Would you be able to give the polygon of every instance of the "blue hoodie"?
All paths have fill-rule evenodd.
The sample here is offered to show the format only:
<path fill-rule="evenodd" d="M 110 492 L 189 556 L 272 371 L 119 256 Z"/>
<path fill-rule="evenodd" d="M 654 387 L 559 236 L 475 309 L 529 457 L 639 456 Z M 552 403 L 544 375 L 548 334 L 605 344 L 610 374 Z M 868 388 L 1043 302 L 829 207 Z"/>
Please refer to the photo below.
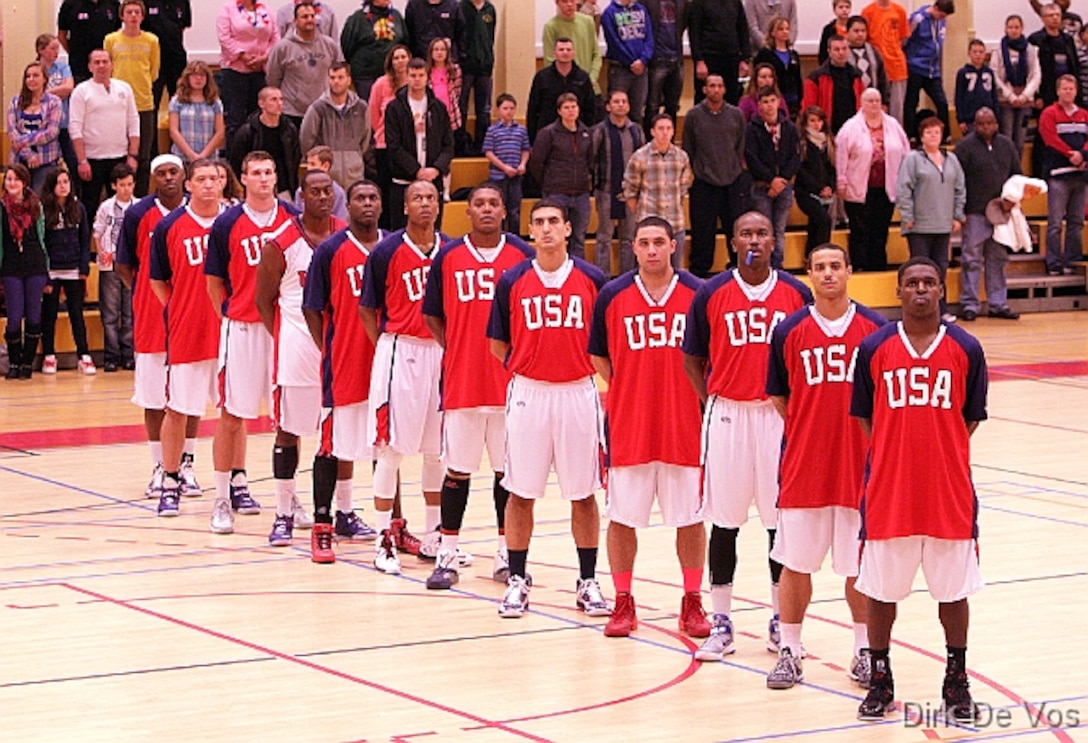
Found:
<path fill-rule="evenodd" d="M 946 20 L 935 20 L 929 13 L 930 5 L 925 5 L 910 14 L 908 21 L 912 33 L 904 45 L 904 52 L 910 72 L 926 78 L 941 78 L 941 51 L 945 37 Z"/>
<path fill-rule="evenodd" d="M 647 66 L 653 56 L 654 46 L 651 16 L 645 6 L 636 1 L 625 6 L 614 0 L 602 13 L 601 24 L 607 44 L 606 58 L 621 64 L 626 68 L 639 59 Z"/>

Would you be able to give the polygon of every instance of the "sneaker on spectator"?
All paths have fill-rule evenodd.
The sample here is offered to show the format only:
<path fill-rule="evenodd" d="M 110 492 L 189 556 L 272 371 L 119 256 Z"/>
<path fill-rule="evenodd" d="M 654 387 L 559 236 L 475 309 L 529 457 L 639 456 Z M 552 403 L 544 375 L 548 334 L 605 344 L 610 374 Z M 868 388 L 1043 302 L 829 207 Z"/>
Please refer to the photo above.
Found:
<path fill-rule="evenodd" d="M 331 564 L 336 560 L 332 545 L 333 541 L 333 529 L 331 524 L 323 523 L 317 523 L 312 527 L 311 536 L 311 558 L 312 562 L 320 564 Z"/>
<path fill-rule="evenodd" d="M 92 358 L 86 354 L 81 356 L 77 363 L 78 372 L 84 375 L 91 376 L 97 374 L 97 369 Z"/>
<path fill-rule="evenodd" d="M 604 636 L 609 637 L 628 637 L 637 627 L 637 620 L 636 607 L 632 594 L 625 592 L 618 592 L 616 596 L 615 605 L 611 616 L 604 629 Z"/>
<path fill-rule="evenodd" d="M 296 495 L 292 495 L 292 499 L 291 508 L 294 527 L 298 529 L 311 529 L 314 524 L 313 516 L 304 507 Z"/>
<path fill-rule="evenodd" d="M 711 625 L 703 608 L 701 598 L 701 593 L 697 591 L 684 593 L 679 618 L 679 630 L 690 637 L 701 638 L 709 637 L 711 630 Z"/>
<path fill-rule="evenodd" d="M 179 471 L 180 485 L 179 491 L 182 497 L 198 497 L 203 494 L 203 490 L 196 479 L 193 463 L 193 459 L 191 455 L 183 454 L 181 466 Z"/>
<path fill-rule="evenodd" d="M 498 609 L 499 616 L 505 618 L 521 618 L 529 606 L 529 593 L 531 585 L 527 579 L 516 575 L 511 575 L 507 583 L 507 587 L 501 600 Z"/>
<path fill-rule="evenodd" d="M 211 532 L 217 534 L 229 534 L 233 533 L 234 517 L 232 510 L 228 501 L 218 499 L 214 502 L 211 514 L 209 527 Z"/>
<path fill-rule="evenodd" d="M 58 369 L 57 359 L 55 355 L 46 355 L 43 359 L 41 372 L 44 374 L 56 374 Z"/>
<path fill-rule="evenodd" d="M 733 627 L 731 621 L 727 615 L 715 613 L 713 617 L 710 635 L 694 653 L 695 660 L 702 661 L 723 661 L 725 656 L 736 652 L 733 637 Z"/>
<path fill-rule="evenodd" d="M 291 516 L 277 515 L 268 538 L 269 545 L 273 547 L 281 547 L 290 546 L 293 534 L 293 520 Z"/>
<path fill-rule="evenodd" d="M 375 541 L 377 537 L 377 532 L 363 521 L 354 511 L 347 513 L 338 511 L 335 516 L 335 523 L 334 532 L 337 537 L 353 541 Z"/>
<path fill-rule="evenodd" d="M 401 567 L 397 552 L 397 548 L 390 530 L 383 531 L 377 543 L 376 551 L 373 563 L 376 569 L 388 575 L 396 575 L 401 573 Z"/>
<path fill-rule="evenodd" d="M 612 612 L 602 594 L 598 581 L 593 578 L 588 579 L 578 579 L 576 586 L 576 605 L 588 616 L 594 617 L 609 616 Z"/>

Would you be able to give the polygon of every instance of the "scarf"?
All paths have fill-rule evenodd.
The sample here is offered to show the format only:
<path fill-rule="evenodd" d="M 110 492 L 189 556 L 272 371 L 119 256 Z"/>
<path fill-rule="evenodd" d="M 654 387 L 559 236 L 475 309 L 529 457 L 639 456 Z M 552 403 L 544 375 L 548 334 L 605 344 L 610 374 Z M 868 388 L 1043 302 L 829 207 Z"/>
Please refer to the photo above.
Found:
<path fill-rule="evenodd" d="M 8 224 L 15 242 L 21 249 L 23 237 L 30 226 L 33 216 L 30 211 L 27 199 L 17 200 L 5 192 L 3 196 L 3 204 L 8 216 Z"/>
<path fill-rule="evenodd" d="M 607 125 L 610 148 L 610 168 L 609 172 L 611 201 L 609 214 L 612 220 L 621 220 L 627 217 L 626 203 L 622 197 L 623 189 L 623 181 L 626 163 L 623 154 L 623 146 L 620 127 L 615 126 L 610 119 Z"/>
<path fill-rule="evenodd" d="M 1001 52 L 1008 82 L 1012 86 L 1018 88 L 1025 86 L 1027 79 L 1027 51 L 1028 41 L 1026 37 L 1022 36 L 1016 41 L 1011 40 L 1007 35 L 1001 39 Z M 1011 63 L 1010 54 L 1010 49 L 1017 51 L 1020 55 L 1015 66 Z"/>

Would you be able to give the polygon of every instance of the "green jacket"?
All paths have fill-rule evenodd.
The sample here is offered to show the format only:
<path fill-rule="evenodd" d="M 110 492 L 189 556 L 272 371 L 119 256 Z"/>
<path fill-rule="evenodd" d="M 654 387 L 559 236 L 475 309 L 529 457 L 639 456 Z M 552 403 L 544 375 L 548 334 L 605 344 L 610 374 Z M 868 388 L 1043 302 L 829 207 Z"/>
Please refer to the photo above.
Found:
<path fill-rule="evenodd" d="M 408 44 L 407 28 L 403 17 L 400 12 L 393 8 L 375 8 L 368 3 L 349 17 L 341 34 L 341 50 L 345 59 L 350 63 L 353 80 L 357 83 L 363 80 L 374 80 L 384 74 L 384 63 L 387 52 L 396 44 Z M 381 31 L 380 38 L 375 31 L 376 26 Z"/>

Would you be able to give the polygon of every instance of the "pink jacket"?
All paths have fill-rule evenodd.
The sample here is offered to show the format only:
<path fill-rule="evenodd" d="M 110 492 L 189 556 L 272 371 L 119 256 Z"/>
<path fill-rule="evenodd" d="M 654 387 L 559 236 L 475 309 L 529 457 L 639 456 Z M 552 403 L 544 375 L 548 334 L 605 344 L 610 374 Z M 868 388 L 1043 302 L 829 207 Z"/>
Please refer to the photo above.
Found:
<path fill-rule="evenodd" d="M 274 14 L 264 3 L 259 0 L 255 3 L 255 12 L 252 16 L 244 11 L 239 3 L 234 0 L 228 0 L 221 8 L 216 20 L 217 37 L 221 47 L 220 66 L 225 69 L 229 69 L 242 73 L 255 72 L 242 61 L 242 54 L 266 55 L 280 38 Z"/>
<path fill-rule="evenodd" d="M 845 201 L 861 203 L 866 201 L 872 154 L 872 143 L 863 112 L 859 112 L 844 123 L 835 138 L 837 185 L 839 189 L 845 188 Z M 885 190 L 890 201 L 895 202 L 898 169 L 902 160 L 910 150 L 908 138 L 899 123 L 892 117 L 883 112 L 885 157 Z"/>

